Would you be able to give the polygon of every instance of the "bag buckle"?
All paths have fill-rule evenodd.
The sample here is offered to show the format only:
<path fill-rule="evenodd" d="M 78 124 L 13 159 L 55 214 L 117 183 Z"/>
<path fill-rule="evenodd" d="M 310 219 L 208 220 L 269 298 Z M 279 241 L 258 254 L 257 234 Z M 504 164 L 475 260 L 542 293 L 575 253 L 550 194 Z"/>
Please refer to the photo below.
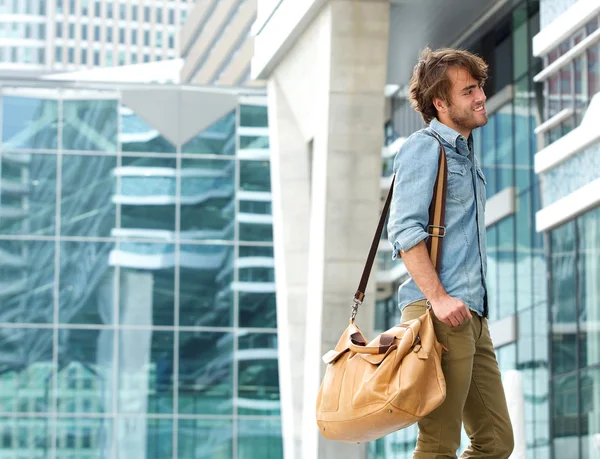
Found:
<path fill-rule="evenodd" d="M 439 237 L 444 238 L 446 234 L 446 227 L 444 226 L 428 225 L 427 230 L 427 234 L 432 237 Z M 433 234 L 431 231 L 430 233 L 430 228 L 433 229 L 437 229 L 441 230 L 441 233 L 439 234 Z"/>
<path fill-rule="evenodd" d="M 351 317 L 351 323 L 353 323 L 356 317 L 358 311 L 358 307 L 362 304 L 362 301 L 361 301 L 354 297 L 353 302 Z"/>

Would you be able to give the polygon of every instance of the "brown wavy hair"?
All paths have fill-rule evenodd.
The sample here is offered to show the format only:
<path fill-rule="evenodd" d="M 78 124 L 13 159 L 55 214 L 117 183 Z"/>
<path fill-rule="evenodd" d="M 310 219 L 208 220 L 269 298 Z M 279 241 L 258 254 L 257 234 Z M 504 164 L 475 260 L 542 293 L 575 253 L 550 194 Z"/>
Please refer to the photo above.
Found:
<path fill-rule="evenodd" d="M 419 112 L 427 125 L 433 118 L 437 117 L 437 111 L 433 103 L 434 98 L 439 98 L 447 104 L 451 103 L 450 92 L 452 85 L 447 72 L 448 68 L 453 67 L 463 68 L 469 72 L 473 78 L 483 86 L 488 76 L 488 65 L 479 57 L 467 51 L 456 49 L 444 48 L 433 51 L 429 48 L 425 48 L 422 52 L 417 63 L 414 68 L 409 87 L 409 99 L 414 109 Z"/>

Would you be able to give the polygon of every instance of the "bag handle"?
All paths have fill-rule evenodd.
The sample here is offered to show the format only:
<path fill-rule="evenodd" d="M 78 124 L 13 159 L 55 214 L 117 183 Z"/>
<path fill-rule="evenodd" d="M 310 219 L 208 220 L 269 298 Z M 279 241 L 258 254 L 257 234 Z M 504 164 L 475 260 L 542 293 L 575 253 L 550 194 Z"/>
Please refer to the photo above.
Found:
<path fill-rule="evenodd" d="M 429 219 L 427 230 L 429 237 L 426 244 L 432 264 L 440 275 L 443 240 L 446 234 L 446 229 L 444 225 L 447 187 L 447 161 L 444 146 L 437 136 L 433 135 L 440 145 L 440 153 L 438 165 L 438 172 L 429 209 Z M 384 225 L 390 208 L 395 180 L 394 174 L 371 246 L 358 288 L 353 299 L 352 313 L 350 322 L 354 323 L 359 307 L 363 302 L 373 264 L 376 256 Z"/>

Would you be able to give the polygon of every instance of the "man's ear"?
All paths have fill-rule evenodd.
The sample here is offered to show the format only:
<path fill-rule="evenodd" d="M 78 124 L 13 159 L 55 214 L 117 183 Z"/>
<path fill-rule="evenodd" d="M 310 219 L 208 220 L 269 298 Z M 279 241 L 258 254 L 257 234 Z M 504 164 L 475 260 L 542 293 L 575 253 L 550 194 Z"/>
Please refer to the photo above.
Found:
<path fill-rule="evenodd" d="M 435 97 L 432 102 L 433 102 L 434 106 L 438 112 L 439 113 L 444 113 L 448 110 L 446 104 L 441 98 Z"/>

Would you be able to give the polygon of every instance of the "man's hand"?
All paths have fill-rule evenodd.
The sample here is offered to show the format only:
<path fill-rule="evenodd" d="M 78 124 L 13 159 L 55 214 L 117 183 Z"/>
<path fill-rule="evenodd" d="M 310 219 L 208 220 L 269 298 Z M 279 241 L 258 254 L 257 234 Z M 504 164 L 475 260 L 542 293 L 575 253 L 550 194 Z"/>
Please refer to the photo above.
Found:
<path fill-rule="evenodd" d="M 458 299 L 445 294 L 442 298 L 430 301 L 433 311 L 438 319 L 445 324 L 451 327 L 457 327 L 468 319 L 472 319 L 472 316 L 467 306 L 463 302 Z"/>

